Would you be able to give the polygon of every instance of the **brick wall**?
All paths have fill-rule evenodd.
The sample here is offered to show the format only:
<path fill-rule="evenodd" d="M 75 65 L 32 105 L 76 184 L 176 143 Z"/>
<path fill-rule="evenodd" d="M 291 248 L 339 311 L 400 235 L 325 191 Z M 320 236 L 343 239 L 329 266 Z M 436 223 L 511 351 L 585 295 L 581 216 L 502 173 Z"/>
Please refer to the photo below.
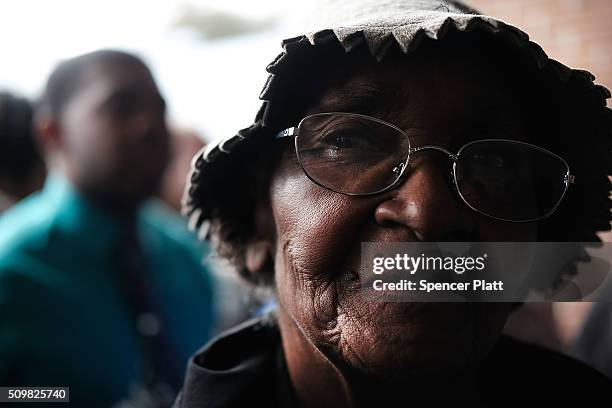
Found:
<path fill-rule="evenodd" d="M 608 0 L 464 0 L 483 13 L 496 17 L 520 28 L 529 34 L 532 40 L 538 43 L 549 56 L 573 68 L 585 69 L 593 73 L 597 78 L 596 82 L 612 89 L 612 1 Z M 612 106 L 609 99 L 608 106 Z"/>

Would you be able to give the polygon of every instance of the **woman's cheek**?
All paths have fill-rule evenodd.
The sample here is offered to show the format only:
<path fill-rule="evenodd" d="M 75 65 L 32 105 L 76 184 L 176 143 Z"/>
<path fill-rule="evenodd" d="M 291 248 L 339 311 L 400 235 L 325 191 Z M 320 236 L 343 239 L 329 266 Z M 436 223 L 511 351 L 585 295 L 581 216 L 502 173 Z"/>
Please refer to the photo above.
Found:
<path fill-rule="evenodd" d="M 487 242 L 509 241 L 518 242 L 526 242 L 537 241 L 538 227 L 538 223 L 514 223 L 516 224 L 492 220 L 483 216 L 479 216 L 476 222 L 478 230 L 478 241 Z"/>
<path fill-rule="evenodd" d="M 298 177 L 289 177 L 274 180 L 271 204 L 277 230 L 275 265 L 276 282 L 279 302 L 293 317 L 300 325 L 304 331 L 309 331 L 306 327 L 314 327 L 319 331 L 327 327 L 337 318 L 338 278 L 341 274 L 340 267 L 345 261 L 346 255 L 353 246 L 360 246 L 359 234 L 355 233 L 355 229 L 360 223 L 355 218 L 354 209 L 348 197 L 323 189 L 307 179 L 303 180 Z"/>
<path fill-rule="evenodd" d="M 359 222 L 354 216 L 348 197 L 326 190 L 307 179 L 305 175 L 295 175 L 295 176 L 273 179 L 271 200 L 273 216 L 275 220 L 277 241 L 276 246 L 277 253 L 281 252 L 295 272 L 307 279 L 333 279 L 336 272 L 334 268 L 340 263 L 349 246 L 358 243 L 353 243 L 355 236 L 350 233 Z"/>

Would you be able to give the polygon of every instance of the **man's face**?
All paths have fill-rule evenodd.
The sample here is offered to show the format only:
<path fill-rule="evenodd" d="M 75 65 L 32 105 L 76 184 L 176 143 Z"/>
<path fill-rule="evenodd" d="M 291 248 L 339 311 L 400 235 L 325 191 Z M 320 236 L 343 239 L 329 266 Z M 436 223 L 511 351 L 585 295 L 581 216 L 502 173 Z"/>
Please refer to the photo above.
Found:
<path fill-rule="evenodd" d="M 410 158 L 410 174 L 396 188 L 375 196 L 355 197 L 334 193 L 315 184 L 308 179 L 300 167 L 293 150 L 288 147 L 272 177 L 270 195 L 272 215 L 275 225 L 275 281 L 281 313 L 281 324 L 289 325 L 341 369 L 388 380 L 412 378 L 424 381 L 444 374 L 452 376 L 487 352 L 500 332 L 511 309 L 510 304 L 456 303 L 395 303 L 367 302 L 360 294 L 360 242 L 460 241 L 527 241 L 535 239 L 535 226 L 531 224 L 512 224 L 492 220 L 469 209 L 460 199 L 448 180 L 448 158 L 439 152 L 423 151 Z M 456 152 L 459 147 L 472 140 L 496 137 L 523 140 L 526 132 L 521 113 L 501 75 L 485 61 L 461 62 L 430 55 L 407 63 L 392 61 L 365 65 L 327 90 L 308 114 L 320 112 L 353 112 L 371 115 L 396 125 L 409 135 L 412 146 L 435 144 Z"/>
<path fill-rule="evenodd" d="M 60 125 L 64 148 L 63 152 L 70 178 L 83 190 L 117 206 L 133 206 L 154 192 L 157 188 L 168 159 L 168 132 L 165 120 L 165 104 L 149 71 L 143 66 L 133 62 L 115 62 L 99 63 L 88 69 L 81 81 L 82 85 L 66 106 L 60 119 Z"/>

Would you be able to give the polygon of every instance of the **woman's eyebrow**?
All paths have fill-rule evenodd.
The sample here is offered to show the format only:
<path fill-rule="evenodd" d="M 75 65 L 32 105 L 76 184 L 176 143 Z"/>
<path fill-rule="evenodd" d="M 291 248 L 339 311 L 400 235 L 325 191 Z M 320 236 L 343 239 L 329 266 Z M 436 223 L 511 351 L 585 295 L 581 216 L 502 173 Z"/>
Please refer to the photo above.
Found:
<path fill-rule="evenodd" d="M 522 121 L 513 120 L 509 117 L 493 117 L 486 115 L 479 116 L 470 118 L 464 121 L 461 132 L 456 137 L 455 142 L 461 141 L 465 142 L 481 138 L 497 138 L 523 140 L 526 136 Z"/>
<path fill-rule="evenodd" d="M 318 112 L 328 112 L 332 111 L 341 112 L 357 113 L 366 115 L 385 111 L 394 104 L 397 96 L 397 90 L 387 84 L 383 84 L 363 83 L 357 82 L 344 87 L 336 89 L 318 103 L 315 108 Z"/>
<path fill-rule="evenodd" d="M 496 129 L 502 128 L 514 130 L 523 126 L 524 119 L 518 112 L 509 110 L 509 107 L 502 104 L 490 103 L 492 104 L 486 104 L 478 109 L 470 113 L 465 120 L 466 124 L 473 127 Z"/>

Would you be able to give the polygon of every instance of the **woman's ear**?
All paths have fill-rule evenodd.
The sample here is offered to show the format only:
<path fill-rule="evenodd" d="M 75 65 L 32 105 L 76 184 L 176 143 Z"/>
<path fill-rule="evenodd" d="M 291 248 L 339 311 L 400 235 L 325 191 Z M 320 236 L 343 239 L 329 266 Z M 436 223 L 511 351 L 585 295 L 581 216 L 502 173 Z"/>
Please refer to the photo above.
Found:
<path fill-rule="evenodd" d="M 274 274 L 274 266 L 273 262 L 274 258 L 275 226 L 271 208 L 266 199 L 266 203 L 259 202 L 256 206 L 254 214 L 254 224 L 255 230 L 251 239 L 247 242 L 245 252 L 245 265 L 248 271 L 253 274 L 259 274 L 263 273 Z"/>
<path fill-rule="evenodd" d="M 269 243 L 264 240 L 251 241 L 246 247 L 245 260 L 246 267 L 249 272 L 253 274 L 258 274 L 268 272 L 264 270 L 269 266 L 272 259 L 271 246 Z"/>

